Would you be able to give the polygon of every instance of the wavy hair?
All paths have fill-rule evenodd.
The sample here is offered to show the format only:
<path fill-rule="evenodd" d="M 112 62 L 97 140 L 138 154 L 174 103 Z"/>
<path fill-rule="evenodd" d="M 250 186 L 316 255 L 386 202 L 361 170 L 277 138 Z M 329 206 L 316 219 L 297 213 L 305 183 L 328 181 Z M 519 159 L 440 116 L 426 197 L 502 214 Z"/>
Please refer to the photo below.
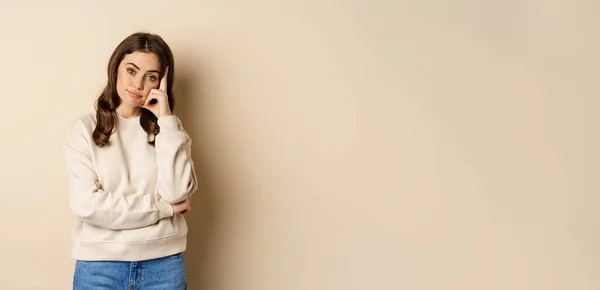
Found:
<path fill-rule="evenodd" d="M 118 117 L 116 113 L 116 108 L 120 105 L 121 101 L 116 89 L 118 70 L 119 66 L 125 55 L 135 52 L 141 52 L 152 53 L 156 55 L 159 61 L 161 73 L 159 79 L 163 76 L 167 65 L 169 68 L 167 79 L 167 91 L 169 106 L 172 112 L 175 106 L 172 90 L 174 75 L 174 61 L 171 49 L 167 44 L 159 35 L 142 32 L 137 32 L 124 39 L 114 50 L 109 60 L 107 71 L 107 83 L 103 90 L 98 97 L 95 104 L 97 124 L 92 136 L 94 142 L 97 146 L 102 147 L 110 144 L 109 139 L 115 128 L 118 123 Z M 153 137 L 148 139 L 149 144 L 154 145 L 155 136 L 160 132 L 160 128 L 157 122 L 157 117 L 147 109 L 141 108 L 140 124 L 145 131 Z"/>

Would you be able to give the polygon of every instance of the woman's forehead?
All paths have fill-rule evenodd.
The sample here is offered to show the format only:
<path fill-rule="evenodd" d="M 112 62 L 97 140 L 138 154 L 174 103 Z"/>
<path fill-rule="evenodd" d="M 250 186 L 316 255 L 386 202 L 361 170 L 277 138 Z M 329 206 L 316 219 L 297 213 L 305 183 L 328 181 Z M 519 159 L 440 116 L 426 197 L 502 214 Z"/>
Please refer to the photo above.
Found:
<path fill-rule="evenodd" d="M 133 52 L 133 53 L 125 55 L 122 61 L 122 64 L 131 64 L 137 66 L 138 69 L 147 71 L 148 70 L 159 70 L 160 66 L 158 58 L 155 54 L 151 53 L 143 52 Z"/>

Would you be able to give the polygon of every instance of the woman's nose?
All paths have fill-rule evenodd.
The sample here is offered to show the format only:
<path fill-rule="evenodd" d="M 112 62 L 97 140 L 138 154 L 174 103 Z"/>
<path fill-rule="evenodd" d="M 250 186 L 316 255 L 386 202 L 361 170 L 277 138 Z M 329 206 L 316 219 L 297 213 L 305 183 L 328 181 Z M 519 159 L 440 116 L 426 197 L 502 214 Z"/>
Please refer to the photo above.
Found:
<path fill-rule="evenodd" d="M 133 84 L 137 89 L 142 90 L 143 88 L 143 79 L 139 78 L 134 78 L 133 83 Z"/>

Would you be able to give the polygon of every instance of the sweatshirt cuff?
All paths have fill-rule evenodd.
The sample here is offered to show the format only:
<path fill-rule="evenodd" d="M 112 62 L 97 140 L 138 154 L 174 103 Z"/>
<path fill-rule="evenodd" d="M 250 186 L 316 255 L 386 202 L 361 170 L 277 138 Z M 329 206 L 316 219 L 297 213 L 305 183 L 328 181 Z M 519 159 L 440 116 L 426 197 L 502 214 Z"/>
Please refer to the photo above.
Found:
<path fill-rule="evenodd" d="M 162 130 L 163 128 L 172 131 L 180 131 L 180 121 L 178 117 L 174 115 L 171 115 L 167 116 L 161 117 L 157 119 L 157 123 L 161 129 Z"/>
<path fill-rule="evenodd" d="M 156 205 L 158 209 L 158 219 L 160 220 L 165 218 L 169 218 L 173 216 L 173 206 L 160 198 L 157 201 Z"/>

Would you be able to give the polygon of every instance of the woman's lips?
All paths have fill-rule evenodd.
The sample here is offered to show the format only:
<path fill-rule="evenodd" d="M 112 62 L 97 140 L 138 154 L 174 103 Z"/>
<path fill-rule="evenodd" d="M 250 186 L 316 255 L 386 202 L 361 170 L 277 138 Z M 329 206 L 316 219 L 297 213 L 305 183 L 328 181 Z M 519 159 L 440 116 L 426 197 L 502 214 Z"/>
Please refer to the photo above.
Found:
<path fill-rule="evenodd" d="M 129 95 L 135 98 L 141 98 L 142 96 L 136 93 L 129 91 L 127 91 Z"/>

